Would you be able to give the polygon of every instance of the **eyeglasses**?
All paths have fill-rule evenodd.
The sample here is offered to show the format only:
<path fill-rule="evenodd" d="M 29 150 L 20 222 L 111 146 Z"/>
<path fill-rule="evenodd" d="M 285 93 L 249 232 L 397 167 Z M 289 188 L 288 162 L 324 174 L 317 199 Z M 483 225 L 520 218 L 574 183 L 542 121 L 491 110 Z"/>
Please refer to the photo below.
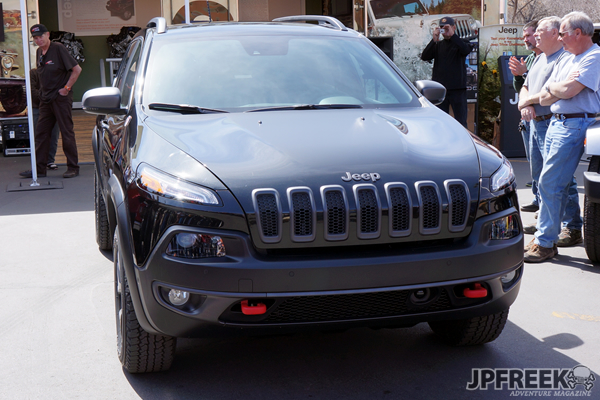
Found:
<path fill-rule="evenodd" d="M 571 31 L 559 32 L 558 33 L 559 37 L 561 37 L 561 38 L 565 36 L 567 34 L 569 34 L 570 37 L 570 33 L 573 32 L 572 29 Z"/>

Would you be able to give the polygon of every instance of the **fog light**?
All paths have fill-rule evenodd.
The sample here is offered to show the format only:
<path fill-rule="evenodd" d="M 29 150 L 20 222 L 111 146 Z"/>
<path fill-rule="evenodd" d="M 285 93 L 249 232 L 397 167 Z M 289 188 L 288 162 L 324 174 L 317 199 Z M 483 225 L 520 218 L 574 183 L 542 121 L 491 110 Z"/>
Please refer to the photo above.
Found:
<path fill-rule="evenodd" d="M 171 289 L 169 292 L 168 296 L 169 300 L 173 305 L 177 306 L 181 306 L 187 303 L 189 299 L 190 294 L 189 292 L 176 289 Z"/>
<path fill-rule="evenodd" d="M 502 276 L 500 279 L 503 284 L 507 284 L 509 283 L 515 278 L 516 274 L 516 270 L 514 270 L 507 274 Z"/>
<path fill-rule="evenodd" d="M 176 235 L 176 240 L 178 245 L 184 248 L 188 248 L 193 246 L 196 242 L 196 237 L 197 235 L 189 233 L 180 233 Z"/>
<path fill-rule="evenodd" d="M 203 234 L 187 233 L 178 233 L 173 238 L 167 247 L 166 254 L 171 256 L 185 258 L 193 259 L 213 257 L 222 257 L 226 256 L 226 251 L 224 243 L 221 237 Z"/>
<path fill-rule="evenodd" d="M 519 232 L 519 224 L 518 219 L 516 215 L 511 215 L 492 221 L 490 233 L 490 240 L 507 240 L 512 238 L 518 236 Z"/>

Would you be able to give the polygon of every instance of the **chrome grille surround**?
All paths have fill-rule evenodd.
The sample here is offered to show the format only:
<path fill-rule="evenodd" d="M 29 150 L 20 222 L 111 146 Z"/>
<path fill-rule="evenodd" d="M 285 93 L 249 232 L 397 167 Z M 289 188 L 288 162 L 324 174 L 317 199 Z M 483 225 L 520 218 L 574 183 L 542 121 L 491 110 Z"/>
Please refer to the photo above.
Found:
<path fill-rule="evenodd" d="M 471 198 L 469 188 L 463 180 L 450 179 L 443 182 L 446 197 L 442 197 L 438 185 L 433 181 L 416 181 L 413 190 L 404 182 L 389 182 L 384 185 L 385 200 L 381 198 L 379 192 L 381 188 L 374 184 L 357 184 L 352 186 L 353 204 L 348 200 L 347 191 L 351 189 L 340 185 L 327 185 L 320 187 L 321 204 L 318 203 L 311 188 L 303 186 L 287 188 L 285 198 L 280 198 L 278 191 L 272 188 L 255 189 L 252 193 L 252 199 L 256 215 L 256 222 L 261 241 L 268 244 L 279 243 L 282 239 L 283 222 L 290 224 L 289 238 L 292 242 L 301 243 L 313 242 L 319 233 L 326 241 L 342 241 L 348 239 L 351 226 L 351 206 L 356 208 L 356 217 L 352 216 L 352 224 L 356 224 L 356 237 L 360 240 L 381 238 L 384 213 L 384 208 L 387 212 L 387 232 L 390 238 L 407 237 L 414 233 L 413 220 L 418 218 L 418 231 L 420 235 L 429 236 L 441 233 L 443 212 L 447 212 L 447 232 L 458 233 L 466 230 L 471 210 Z M 322 206 L 322 225 L 321 227 L 320 207 Z M 287 200 L 287 205 L 281 203 Z M 417 203 L 413 203 L 416 196 Z"/>
<path fill-rule="evenodd" d="M 277 243 L 281 241 L 282 233 L 282 213 L 281 204 L 278 192 L 274 189 L 254 189 L 252 193 L 253 204 L 256 211 L 256 221 L 258 226 L 261 239 L 264 243 Z"/>
<path fill-rule="evenodd" d="M 371 239 L 378 238 L 381 234 L 381 204 L 376 186 L 372 184 L 360 184 L 352 186 L 355 199 L 357 211 L 357 237 L 360 239 Z"/>
<path fill-rule="evenodd" d="M 451 232 L 459 232 L 464 230 L 467 225 L 471 200 L 468 188 L 464 181 L 456 179 L 457 180 L 446 180 L 444 183 L 445 188 L 448 198 L 449 205 L 448 210 L 448 230 Z"/>
<path fill-rule="evenodd" d="M 349 206 L 344 187 L 336 185 L 321 186 L 321 194 L 323 205 L 323 209 L 324 215 L 323 219 L 325 224 L 324 235 L 325 239 L 329 241 L 347 240 L 349 231 Z"/>
<path fill-rule="evenodd" d="M 420 212 L 419 219 L 419 232 L 423 235 L 432 235 L 441 233 L 442 212 L 442 203 L 439 189 L 436 183 L 432 181 L 419 181 L 415 183 Z"/>
<path fill-rule="evenodd" d="M 291 187 L 287 189 L 288 203 L 290 207 L 290 235 L 293 242 L 309 242 L 314 240 L 316 235 L 316 209 L 315 202 L 312 190 L 307 187 Z"/>

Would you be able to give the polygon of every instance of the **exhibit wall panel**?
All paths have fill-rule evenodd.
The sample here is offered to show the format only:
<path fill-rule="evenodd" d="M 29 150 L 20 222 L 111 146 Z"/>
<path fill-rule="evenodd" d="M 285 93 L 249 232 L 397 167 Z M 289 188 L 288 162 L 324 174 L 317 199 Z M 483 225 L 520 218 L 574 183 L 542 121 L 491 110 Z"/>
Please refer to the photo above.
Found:
<path fill-rule="evenodd" d="M 101 35 L 76 35 L 76 39 L 81 39 L 84 46 L 84 51 L 85 61 L 79 65 L 82 67 L 82 72 L 77 82 L 73 87 L 74 99 L 74 103 L 79 103 L 86 90 L 102 86 L 100 61 L 109 57 L 109 47 L 106 40 L 109 34 L 118 34 L 121 26 L 117 26 L 108 33 Z M 135 0 L 135 12 L 134 10 L 136 24 L 132 25 L 127 22 L 131 20 L 122 20 L 122 26 L 137 26 L 141 27 L 145 26 L 150 19 L 157 16 L 161 16 L 161 0 Z M 65 12 L 64 8 L 60 10 L 58 1 L 39 1 L 39 20 L 51 31 L 60 31 L 59 16 L 59 12 Z M 109 82 L 107 73 L 104 78 Z M 105 68 L 108 69 L 108 63 Z M 102 3 L 106 4 L 106 0 Z"/>

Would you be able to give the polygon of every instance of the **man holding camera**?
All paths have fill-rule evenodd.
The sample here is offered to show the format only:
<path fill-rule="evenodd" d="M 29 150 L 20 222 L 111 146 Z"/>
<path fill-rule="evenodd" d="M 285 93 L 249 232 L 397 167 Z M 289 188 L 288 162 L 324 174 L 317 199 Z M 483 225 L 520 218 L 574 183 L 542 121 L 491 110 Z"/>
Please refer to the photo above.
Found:
<path fill-rule="evenodd" d="M 434 60 L 432 80 L 440 83 L 445 87 L 447 91 L 445 99 L 438 107 L 448 113 L 451 105 L 456 120 L 467 128 L 467 101 L 466 78 L 466 70 L 465 61 L 472 49 L 471 44 L 463 40 L 455 33 L 456 29 L 454 19 L 450 17 L 443 17 L 439 23 L 439 27 L 435 27 L 433 31 L 433 37 L 422 53 L 421 59 L 425 61 L 430 61 Z"/>

